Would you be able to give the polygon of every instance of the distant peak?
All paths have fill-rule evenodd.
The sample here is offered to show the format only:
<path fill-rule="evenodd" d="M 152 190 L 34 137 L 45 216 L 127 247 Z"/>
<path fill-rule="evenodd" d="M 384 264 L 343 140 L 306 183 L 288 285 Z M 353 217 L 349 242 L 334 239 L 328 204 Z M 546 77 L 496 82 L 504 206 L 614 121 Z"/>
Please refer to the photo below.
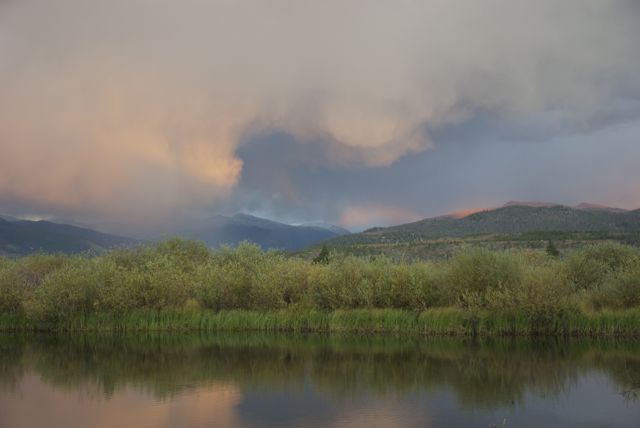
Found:
<path fill-rule="evenodd" d="M 304 227 L 310 227 L 323 229 L 328 230 L 335 233 L 339 235 L 350 234 L 350 231 L 342 227 L 330 223 L 319 221 L 314 222 L 310 222 L 302 223 L 295 226 Z"/>
<path fill-rule="evenodd" d="M 465 209 L 451 212 L 437 217 L 445 217 L 457 219 L 463 218 L 476 213 L 495 210 L 501 208 L 517 206 L 530 207 L 538 208 L 541 207 L 551 207 L 559 205 L 554 203 L 541 201 L 520 201 L 512 200 L 500 206 Z"/>
<path fill-rule="evenodd" d="M 559 204 L 542 201 L 509 201 L 502 206 L 505 207 L 514 206 L 537 207 L 551 207 L 556 206 L 561 204 Z"/>
<path fill-rule="evenodd" d="M 257 217 L 253 215 L 241 212 L 240 212 L 233 215 L 232 218 L 239 219 L 257 219 L 260 217 Z M 259 218 L 263 220 L 267 220 L 265 219 Z"/>
<path fill-rule="evenodd" d="M 0 215 L 0 220 L 11 222 L 18 221 L 21 220 L 17 218 L 12 216 L 4 215 Z"/>
<path fill-rule="evenodd" d="M 241 212 L 234 214 L 231 218 L 231 222 L 236 224 L 240 224 L 258 226 L 264 226 L 269 225 L 270 227 L 275 226 L 284 227 L 289 225 L 269 219 L 256 216 L 246 213 Z"/>
<path fill-rule="evenodd" d="M 628 211 L 628 210 L 620 208 L 612 207 L 604 205 L 584 202 L 583 202 L 579 204 L 574 207 L 581 210 L 595 210 L 599 211 L 620 212 L 624 212 Z"/>
<path fill-rule="evenodd" d="M 448 213 L 438 217 L 446 217 L 458 219 L 461 218 L 480 212 L 493 210 L 495 208 L 472 208 L 474 209 L 470 209 L 460 210 Z"/>
<path fill-rule="evenodd" d="M 571 206 L 563 204 L 543 201 L 525 201 L 511 200 L 500 206 L 480 208 L 474 208 L 455 211 L 445 214 L 425 219 L 426 220 L 437 218 L 441 218 L 460 219 L 481 212 L 489 212 L 503 208 L 516 207 L 539 208 L 548 208 L 559 207 L 571 210 L 596 211 L 604 211 L 614 213 L 620 213 L 629 212 L 630 210 L 591 203 L 584 202 L 575 206 Z"/>

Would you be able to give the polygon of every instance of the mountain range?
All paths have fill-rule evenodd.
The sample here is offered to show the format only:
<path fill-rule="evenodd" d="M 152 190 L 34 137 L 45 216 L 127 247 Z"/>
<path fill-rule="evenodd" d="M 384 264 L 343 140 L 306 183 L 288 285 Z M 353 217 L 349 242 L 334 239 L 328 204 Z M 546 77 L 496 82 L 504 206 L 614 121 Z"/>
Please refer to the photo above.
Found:
<path fill-rule="evenodd" d="M 376 227 L 362 232 L 332 239 L 326 245 L 336 246 L 407 242 L 419 240 L 430 240 L 448 237 L 466 237 L 478 235 L 515 235 L 532 232 L 608 232 L 627 233 L 640 231 L 640 210 L 627 210 L 585 203 L 573 207 L 541 202 L 528 202 L 512 201 L 499 208 L 481 210 L 462 215 L 454 213 L 426 219 L 406 224 L 389 227 Z"/>
<path fill-rule="evenodd" d="M 277 249 L 297 251 L 309 248 L 311 252 L 322 242 L 331 247 L 341 247 L 368 246 L 376 251 L 382 246 L 399 245 L 438 240 L 445 238 L 464 238 L 484 236 L 517 237 L 531 232 L 596 233 L 614 233 L 625 238 L 632 236 L 634 240 L 640 233 L 640 210 L 628 210 L 587 203 L 583 203 L 573 207 L 543 202 L 512 201 L 498 208 L 458 212 L 391 227 L 375 227 L 360 233 L 351 234 L 348 230 L 327 223 L 308 223 L 293 225 L 278 222 L 246 214 L 238 214 L 231 216 L 217 215 L 185 227 L 170 235 L 199 240 L 213 248 L 224 244 L 235 245 L 242 241 L 251 241 L 266 249 Z M 99 251 L 113 247 L 136 245 L 142 241 L 75 226 L 44 221 L 21 220 L 8 216 L 0 216 L 0 255 L 22 255 L 40 251 L 74 253 L 92 250 Z"/>
<path fill-rule="evenodd" d="M 64 224 L 55 223 L 47 221 L 36 221 L 22 220 L 8 216 L 0 216 L 0 255 L 7 255 L 11 256 L 28 254 L 41 251 L 50 253 L 54 252 L 73 253 L 88 251 L 102 251 L 108 248 L 136 245 L 139 241 L 133 239 L 100 232 L 85 228 Z"/>
<path fill-rule="evenodd" d="M 201 223 L 182 230 L 178 234 L 186 238 L 201 240 L 210 247 L 217 247 L 224 244 L 234 245 L 242 241 L 251 241 L 266 249 L 271 248 L 289 250 L 299 250 L 324 240 L 351 233 L 349 231 L 334 225 L 323 223 L 308 223 L 297 225 L 285 224 L 246 214 L 238 214 L 231 216 L 218 215 Z"/>
<path fill-rule="evenodd" d="M 235 245 L 243 241 L 253 242 L 265 249 L 299 250 L 323 240 L 350 233 L 349 231 L 334 225 L 323 223 L 310 223 L 298 225 L 285 224 L 245 214 L 237 214 L 232 216 L 218 215 L 168 235 L 203 241 L 208 247 L 217 247 L 224 244 Z M 11 216 L 0 215 L 0 254 L 13 256 L 29 254 L 40 251 L 47 252 L 77 253 L 87 251 L 102 251 L 109 248 L 137 245 L 143 241 L 100 232 L 87 228 L 47 221 L 38 221 L 22 220 Z"/>

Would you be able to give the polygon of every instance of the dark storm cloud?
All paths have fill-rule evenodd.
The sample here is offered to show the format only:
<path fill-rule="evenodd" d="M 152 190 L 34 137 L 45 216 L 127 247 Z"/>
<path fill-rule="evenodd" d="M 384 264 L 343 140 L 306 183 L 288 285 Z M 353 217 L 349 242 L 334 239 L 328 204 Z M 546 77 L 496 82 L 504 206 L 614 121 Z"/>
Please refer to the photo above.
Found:
<path fill-rule="evenodd" d="M 528 133 L 529 125 L 507 131 L 499 125 L 491 126 L 495 121 L 476 118 L 434 134 L 435 149 L 404 157 L 388 167 L 370 168 L 365 167 L 344 169 L 331 166 L 321 144 L 308 145 L 297 143 L 291 136 L 284 134 L 271 134 L 248 143 L 239 153 L 245 165 L 245 172 L 229 205 L 230 212 L 243 209 L 268 216 L 289 220 L 322 219 L 339 222 L 356 229 L 377 224 L 389 224 L 466 209 L 493 207 L 511 200 L 538 200 L 571 204 L 587 201 L 629 208 L 640 208 L 640 192 L 636 189 L 640 176 L 636 163 L 640 156 L 640 121 L 624 121 L 586 133 L 562 129 L 555 135 L 541 135 L 537 127 L 533 127 L 534 135 Z"/>

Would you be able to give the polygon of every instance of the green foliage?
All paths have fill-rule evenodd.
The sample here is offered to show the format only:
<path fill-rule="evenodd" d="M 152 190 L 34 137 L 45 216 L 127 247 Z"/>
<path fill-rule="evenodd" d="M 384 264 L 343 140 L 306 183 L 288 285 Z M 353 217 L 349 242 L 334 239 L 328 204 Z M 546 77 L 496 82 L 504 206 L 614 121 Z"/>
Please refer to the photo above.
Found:
<path fill-rule="evenodd" d="M 52 274 L 62 267 L 66 260 L 66 256 L 56 255 L 52 255 L 37 254 L 31 256 L 15 260 L 2 259 L 0 266 L 0 313 L 11 314 L 23 314 L 32 301 L 34 294 L 48 275 Z"/>
<path fill-rule="evenodd" d="M 609 282 L 616 299 L 617 307 L 625 308 L 640 307 L 640 263 L 637 263 L 629 269 L 619 273 L 615 277 L 611 278 Z"/>
<path fill-rule="evenodd" d="M 638 262 L 639 252 L 632 247 L 611 243 L 596 245 L 590 245 L 572 254 L 567 262 L 568 276 L 570 280 L 576 289 L 591 291 L 600 289 L 609 276 L 625 269 L 632 264 Z"/>
<path fill-rule="evenodd" d="M 0 259 L 0 318 L 13 320 L 23 326 L 55 325 L 67 328 L 99 328 L 123 319 L 124 326 L 141 322 L 146 330 L 167 327 L 205 329 L 237 320 L 237 325 L 258 326 L 266 323 L 275 329 L 337 328 L 356 314 L 364 330 L 393 330 L 397 328 L 370 327 L 379 323 L 406 327 L 411 319 L 417 331 L 463 331 L 481 334 L 483 330 L 511 331 L 556 330 L 568 319 L 588 311 L 640 309 L 640 257 L 634 248 L 609 243 L 585 248 L 564 259 L 548 256 L 543 250 L 495 251 L 479 248 L 463 250 L 450 259 L 438 262 L 398 262 L 385 257 L 361 257 L 332 255 L 327 263 L 318 263 L 272 251 L 264 252 L 258 246 L 247 243 L 211 251 L 199 243 L 174 239 L 151 246 L 113 251 L 93 257 L 36 255 L 18 259 Z M 261 315 L 235 316 L 236 311 L 247 311 Z M 433 322 L 442 327 L 428 326 L 424 322 Z"/>
<path fill-rule="evenodd" d="M 66 319 L 75 316 L 92 312 L 97 296 L 97 283 L 93 266 L 93 262 L 74 257 L 68 260 L 60 267 L 46 276 L 31 298 L 25 302 L 27 314 L 37 319 L 50 320 Z"/>
<path fill-rule="evenodd" d="M 547 244 L 546 251 L 546 253 L 550 256 L 554 257 L 558 257 L 560 254 L 553 241 L 549 240 Z"/>
<path fill-rule="evenodd" d="M 497 298 L 500 306 L 504 303 L 501 296 L 515 297 L 514 292 L 522 280 L 523 274 L 523 265 L 517 255 L 507 252 L 499 253 L 481 249 L 472 249 L 461 252 L 453 259 L 449 267 L 449 272 L 447 280 L 452 299 L 464 308 L 475 309 L 489 308 L 495 304 Z"/>
<path fill-rule="evenodd" d="M 192 271 L 197 266 L 208 261 L 211 256 L 210 251 L 201 241 L 185 240 L 178 238 L 173 238 L 158 244 L 155 249 L 158 253 L 168 258 L 171 262 L 180 266 L 182 270 Z"/>
<path fill-rule="evenodd" d="M 559 317 L 564 313 L 575 311 L 575 302 L 571 292 L 570 284 L 562 265 L 556 262 L 548 262 L 546 263 L 529 265 L 525 268 L 523 280 L 517 291 L 516 305 L 511 308 L 513 312 L 520 312 L 531 320 L 538 321 L 551 320 L 555 317 Z"/>
<path fill-rule="evenodd" d="M 330 254 L 326 244 L 323 244 L 323 245 L 318 255 L 313 259 L 313 263 L 318 264 L 328 264 L 330 260 Z"/>
<path fill-rule="evenodd" d="M 626 309 L 636 307 L 640 307 L 640 261 L 637 261 L 625 267 L 608 276 L 603 285 L 589 295 L 588 304 L 595 309 L 611 308 L 618 309 Z"/>
<path fill-rule="evenodd" d="M 442 306 L 447 304 L 445 287 L 446 274 L 444 269 L 440 265 L 429 263 L 415 263 L 413 264 L 395 264 L 390 270 L 390 287 L 391 299 L 390 306 L 399 309 L 403 308 L 418 311 L 437 306 Z"/>
<path fill-rule="evenodd" d="M 282 256 L 274 252 L 263 252 L 257 245 L 248 243 L 241 243 L 236 249 L 224 248 L 214 255 L 208 264 L 201 266 L 198 272 L 195 290 L 195 295 L 202 303 L 204 307 L 216 310 L 227 309 L 273 309 L 282 306 L 284 299 L 284 289 L 278 286 L 276 279 L 269 275 L 269 269 L 282 262 Z"/>
<path fill-rule="evenodd" d="M 22 303 L 26 293 L 26 288 L 18 273 L 17 263 L 2 259 L 0 261 L 0 313 L 15 315 L 21 313 Z"/>

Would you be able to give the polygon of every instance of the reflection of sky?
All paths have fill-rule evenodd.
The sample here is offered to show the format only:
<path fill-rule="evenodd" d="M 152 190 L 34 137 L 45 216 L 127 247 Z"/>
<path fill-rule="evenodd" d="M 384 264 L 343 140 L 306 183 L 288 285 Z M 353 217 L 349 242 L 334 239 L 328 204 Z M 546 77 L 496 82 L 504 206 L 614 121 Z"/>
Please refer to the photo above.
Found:
<path fill-rule="evenodd" d="M 421 427 L 486 427 L 496 423 L 499 427 L 506 419 L 506 426 L 529 427 L 560 427 L 569 426 L 592 427 L 635 427 L 640 419 L 640 403 L 625 401 L 616 386 L 604 375 L 592 372 L 580 377 L 576 383 L 559 395 L 547 396 L 537 393 L 526 393 L 522 402 L 480 407 L 462 406 L 454 391 L 445 386 L 434 390 L 397 394 L 391 389 L 382 395 L 372 392 L 348 396 L 343 394 L 333 395 L 326 387 L 319 391 L 308 385 L 304 387 L 281 387 L 271 391 L 266 388 L 240 388 L 230 384 L 214 384 L 184 392 L 170 399 L 159 401 L 134 388 L 123 388 L 110 397 L 86 395 L 88 391 L 59 389 L 43 382 L 35 375 L 26 375 L 13 392 L 0 391 L 0 426 L 15 428 L 45 427 L 50 428 L 119 427 L 180 428 L 211 427 L 248 428 L 346 427 L 352 428 Z"/>

